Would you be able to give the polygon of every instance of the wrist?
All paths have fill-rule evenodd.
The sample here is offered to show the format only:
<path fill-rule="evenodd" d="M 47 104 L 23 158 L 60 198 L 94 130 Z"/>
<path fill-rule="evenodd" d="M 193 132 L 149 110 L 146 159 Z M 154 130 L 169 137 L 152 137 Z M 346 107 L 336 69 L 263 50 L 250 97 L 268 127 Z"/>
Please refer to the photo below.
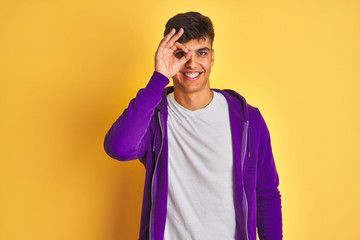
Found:
<path fill-rule="evenodd" d="M 146 88 L 151 89 L 151 90 L 160 94 L 161 94 L 165 87 L 168 85 L 170 81 L 169 81 L 168 77 L 159 72 L 155 71 L 154 72 L 151 78 L 146 87 Z"/>
<path fill-rule="evenodd" d="M 161 74 L 161 75 L 166 77 L 170 80 L 171 77 L 168 75 L 160 71 L 155 69 L 155 73 L 156 72 L 160 74 Z"/>

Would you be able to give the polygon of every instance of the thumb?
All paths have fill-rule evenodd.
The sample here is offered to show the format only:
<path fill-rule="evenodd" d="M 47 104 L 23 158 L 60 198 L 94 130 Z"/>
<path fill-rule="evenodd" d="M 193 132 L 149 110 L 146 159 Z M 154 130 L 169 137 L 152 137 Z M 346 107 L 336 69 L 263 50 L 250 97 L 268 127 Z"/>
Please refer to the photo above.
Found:
<path fill-rule="evenodd" d="M 192 55 L 192 52 L 194 51 L 189 51 L 189 52 L 185 54 L 181 59 L 180 57 L 180 64 L 184 64 L 186 62 L 190 59 L 191 59 Z"/>

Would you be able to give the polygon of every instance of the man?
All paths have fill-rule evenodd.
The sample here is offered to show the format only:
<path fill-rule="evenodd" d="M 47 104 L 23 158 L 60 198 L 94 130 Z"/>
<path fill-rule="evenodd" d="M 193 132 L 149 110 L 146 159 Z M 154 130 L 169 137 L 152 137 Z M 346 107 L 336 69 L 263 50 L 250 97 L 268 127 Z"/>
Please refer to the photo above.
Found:
<path fill-rule="evenodd" d="M 162 240 L 181 240 L 185 239 L 206 240 L 216 240 L 237 239 L 256 240 L 256 227 L 261 240 L 282 239 L 281 197 L 278 189 L 279 181 L 272 153 L 269 132 L 259 110 L 246 103 L 245 99 L 233 90 L 210 89 L 209 77 L 214 61 L 214 52 L 212 48 L 214 32 L 211 20 L 197 12 L 189 12 L 174 16 L 167 23 L 163 38 L 159 45 L 155 55 L 155 70 L 146 87 L 140 90 L 128 107 L 112 126 L 105 138 L 104 147 L 109 156 L 122 161 L 139 159 L 146 168 L 146 172 L 141 223 L 139 239 Z M 172 77 L 174 86 L 165 88 Z"/>

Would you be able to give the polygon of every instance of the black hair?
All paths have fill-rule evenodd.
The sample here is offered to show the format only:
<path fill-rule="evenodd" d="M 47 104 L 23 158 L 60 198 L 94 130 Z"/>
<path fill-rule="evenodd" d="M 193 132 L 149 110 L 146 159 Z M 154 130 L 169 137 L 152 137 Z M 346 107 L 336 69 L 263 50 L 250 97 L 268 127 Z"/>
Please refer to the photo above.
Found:
<path fill-rule="evenodd" d="M 184 29 L 184 33 L 182 35 L 177 42 L 185 43 L 193 39 L 204 39 L 204 40 L 208 37 L 212 47 L 213 43 L 215 34 L 214 33 L 214 28 L 212 23 L 209 17 L 203 15 L 198 12 L 192 12 L 181 13 L 176 15 L 168 20 L 165 27 L 164 36 L 166 36 L 174 27 L 177 33 L 182 27 Z"/>

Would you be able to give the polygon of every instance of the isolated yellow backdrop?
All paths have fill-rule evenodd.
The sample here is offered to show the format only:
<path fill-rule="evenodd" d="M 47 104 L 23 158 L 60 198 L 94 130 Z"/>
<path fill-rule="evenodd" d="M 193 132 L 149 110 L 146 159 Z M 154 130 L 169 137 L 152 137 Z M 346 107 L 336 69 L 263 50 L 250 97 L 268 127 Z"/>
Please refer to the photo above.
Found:
<path fill-rule="evenodd" d="M 283 205 L 284 239 L 294 240 L 315 239 L 355 239 L 358 235 L 360 208 L 359 178 L 360 156 L 359 151 L 360 57 L 360 2 L 355 0 L 327 0 L 181 1 L 119 1 L 109 0 L 25 1 L 0 1 L 0 159 L 0 239 L 9 240 L 31 239 L 42 240 L 94 240 L 137 239 L 144 177 L 144 169 L 138 161 L 121 163 L 108 157 L 103 150 L 103 140 L 107 131 L 139 89 L 145 86 L 153 71 L 154 54 L 162 35 L 166 21 L 175 14 L 192 10 L 199 11 L 212 19 L 215 26 L 215 62 L 210 80 L 213 88 L 231 88 L 242 94 L 248 102 L 261 110 L 270 130 L 274 154 L 278 168 Z"/>

